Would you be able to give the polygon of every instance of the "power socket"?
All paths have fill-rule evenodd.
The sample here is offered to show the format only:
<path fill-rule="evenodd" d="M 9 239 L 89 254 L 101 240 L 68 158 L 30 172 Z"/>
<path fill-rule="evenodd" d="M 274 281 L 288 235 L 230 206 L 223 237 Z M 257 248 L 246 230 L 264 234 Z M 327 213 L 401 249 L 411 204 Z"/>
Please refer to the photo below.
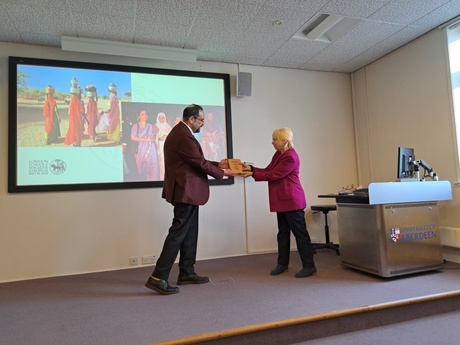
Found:
<path fill-rule="evenodd" d="M 133 265 L 137 265 L 139 264 L 139 260 L 138 257 L 130 257 L 129 259 L 129 263 L 132 267 Z"/>
<path fill-rule="evenodd" d="M 155 256 L 151 255 L 147 255 L 149 256 L 143 256 L 142 259 L 142 264 L 154 264 L 155 262 Z"/>

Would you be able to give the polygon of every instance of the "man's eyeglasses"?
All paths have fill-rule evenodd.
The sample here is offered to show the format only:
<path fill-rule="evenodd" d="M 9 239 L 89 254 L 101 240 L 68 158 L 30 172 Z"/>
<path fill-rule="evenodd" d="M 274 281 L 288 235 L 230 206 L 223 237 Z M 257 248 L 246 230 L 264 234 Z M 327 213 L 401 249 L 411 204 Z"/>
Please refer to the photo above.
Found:
<path fill-rule="evenodd" d="M 201 118 L 195 117 L 195 120 L 199 120 L 202 124 L 203 123 L 205 122 L 205 118 Z"/>

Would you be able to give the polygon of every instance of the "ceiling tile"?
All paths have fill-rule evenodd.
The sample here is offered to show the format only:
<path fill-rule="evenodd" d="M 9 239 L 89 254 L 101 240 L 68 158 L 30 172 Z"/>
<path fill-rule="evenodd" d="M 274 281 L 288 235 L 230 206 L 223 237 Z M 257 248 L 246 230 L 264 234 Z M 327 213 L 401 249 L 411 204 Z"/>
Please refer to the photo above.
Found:
<path fill-rule="evenodd" d="M 447 2 L 446 0 L 431 0 L 427 1 L 413 0 L 392 0 L 368 18 L 368 19 L 383 21 L 390 23 L 395 23 L 404 25 L 408 25 L 433 11 Z"/>
<path fill-rule="evenodd" d="M 330 45 L 330 43 L 322 41 L 318 41 L 310 42 L 306 40 L 293 38 L 287 42 L 278 50 L 270 57 L 278 60 L 300 60 L 305 61 L 310 58 L 316 55 Z"/>
<path fill-rule="evenodd" d="M 296 69 L 300 67 L 305 61 L 295 60 L 287 60 L 270 58 L 262 64 L 265 66 L 278 67 L 291 68 Z"/>
<path fill-rule="evenodd" d="M 389 0 L 358 0 L 354 1 L 346 0 L 330 0 L 325 6 L 321 8 L 320 12 L 325 13 L 332 14 L 336 14 L 349 17 L 366 19 L 385 5 L 391 1 Z"/>
<path fill-rule="evenodd" d="M 364 20 L 353 29 L 338 39 L 335 43 L 342 45 L 348 45 L 357 47 L 359 49 L 366 49 L 373 45 L 378 43 L 388 37 L 403 29 L 405 27 L 402 25 L 392 24 L 383 22 L 375 21 Z"/>
<path fill-rule="evenodd" d="M 182 26 L 192 25 L 196 20 L 200 21 L 200 0 L 189 0 L 185 1 L 181 0 L 169 0 L 166 6 L 164 1 L 138 0 L 136 9 L 137 21 L 138 24 L 143 23 L 145 24 L 150 23 L 158 25 L 163 24 L 174 25 L 178 24 Z"/>
<path fill-rule="evenodd" d="M 63 1 L 63 4 L 67 2 L 69 7 L 72 12 L 76 12 L 75 11 L 89 14 L 93 14 L 115 16 L 124 17 L 124 16 L 133 18 L 135 14 L 136 6 L 134 6 L 132 1 L 101 0 L 79 0 L 77 1 Z"/>
<path fill-rule="evenodd" d="M 21 3 L 16 4 L 7 4 L 2 7 L 13 26 L 20 32 L 40 32 L 44 33 L 49 32 L 63 32 L 66 34 L 75 34 L 72 23 L 73 23 L 70 13 L 60 8 L 56 8 L 52 9 L 45 7 L 27 6 Z"/>
<path fill-rule="evenodd" d="M 451 19 L 460 15 L 460 0 L 250 0 L 81 0 L 77 2 L 58 0 L 0 0 L 0 41 L 53 46 L 59 46 L 60 36 L 82 37 L 198 50 L 198 61 L 214 61 L 298 69 L 309 69 L 325 71 L 352 72 L 396 49 Z M 361 23 L 333 43 L 293 38 L 308 20 L 320 12 L 365 19 Z M 282 25 L 272 25 L 277 20 L 282 21 Z"/>

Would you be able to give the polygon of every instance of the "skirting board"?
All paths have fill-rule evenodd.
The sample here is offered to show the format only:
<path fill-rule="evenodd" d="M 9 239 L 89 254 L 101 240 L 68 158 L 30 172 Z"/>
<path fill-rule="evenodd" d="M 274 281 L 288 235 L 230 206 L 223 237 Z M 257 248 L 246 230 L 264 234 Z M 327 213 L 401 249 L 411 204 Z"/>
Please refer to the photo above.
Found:
<path fill-rule="evenodd" d="M 441 241 L 443 249 L 443 258 L 447 261 L 458 263 L 460 263 L 460 228 L 448 227 L 444 227 L 440 226 L 441 234 Z"/>
<path fill-rule="evenodd" d="M 460 263 L 460 249 L 458 248 L 454 248 L 446 246 L 444 246 L 442 247 L 443 259 L 447 261 L 456 263 Z"/>

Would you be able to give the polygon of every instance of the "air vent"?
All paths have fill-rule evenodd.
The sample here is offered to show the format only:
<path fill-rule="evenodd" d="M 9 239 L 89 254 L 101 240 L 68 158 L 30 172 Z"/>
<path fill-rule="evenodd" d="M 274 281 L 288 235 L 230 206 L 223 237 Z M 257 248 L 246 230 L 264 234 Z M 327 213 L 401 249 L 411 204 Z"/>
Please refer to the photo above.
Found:
<path fill-rule="evenodd" d="M 318 13 L 307 22 L 293 37 L 296 38 L 317 41 L 333 42 L 355 27 L 362 19 L 353 18 L 330 14 Z"/>

